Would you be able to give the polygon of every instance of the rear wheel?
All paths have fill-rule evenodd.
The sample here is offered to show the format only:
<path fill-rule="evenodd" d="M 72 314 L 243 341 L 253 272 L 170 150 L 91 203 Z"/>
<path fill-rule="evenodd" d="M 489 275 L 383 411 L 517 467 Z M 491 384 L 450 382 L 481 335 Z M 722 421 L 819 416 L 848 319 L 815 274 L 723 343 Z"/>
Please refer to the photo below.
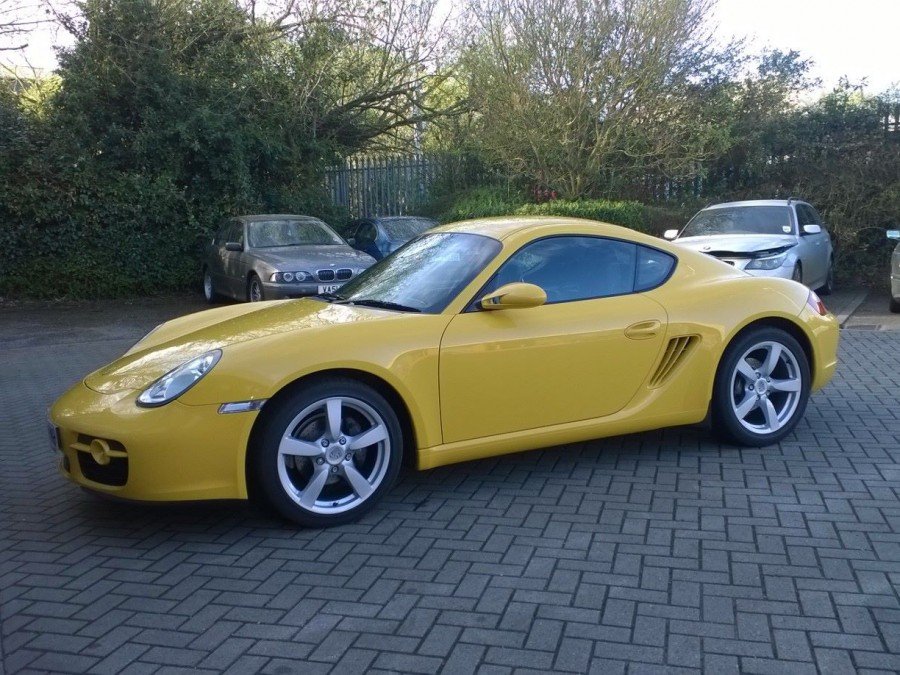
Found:
<path fill-rule="evenodd" d="M 261 421 L 264 425 L 251 448 L 250 477 L 259 494 L 284 517 L 304 526 L 319 527 L 335 525 L 355 520 L 372 508 L 395 480 L 401 464 L 403 442 L 400 424 L 392 407 L 377 391 L 359 382 L 342 378 L 333 378 L 303 388 L 276 402 Z"/>
<path fill-rule="evenodd" d="M 716 375 L 712 405 L 712 415 L 714 430 L 723 440 L 741 445 L 762 446 L 776 443 L 790 433 L 804 414 L 809 395 L 810 371 L 806 355 L 796 339 L 784 331 L 776 328 L 761 327 L 752 329 L 737 337 L 725 352 Z"/>
<path fill-rule="evenodd" d="M 259 277 L 254 273 L 249 276 L 247 288 L 247 302 L 258 302 L 264 300 L 264 293 L 262 283 Z"/>
<path fill-rule="evenodd" d="M 212 304 L 216 302 L 219 298 L 219 294 L 215 290 L 211 273 L 209 272 L 208 268 L 204 268 L 203 273 L 203 287 L 204 297 L 207 303 Z"/>
<path fill-rule="evenodd" d="M 896 298 L 892 297 L 890 301 L 890 305 L 889 305 L 891 313 L 900 313 L 900 298 Z"/>

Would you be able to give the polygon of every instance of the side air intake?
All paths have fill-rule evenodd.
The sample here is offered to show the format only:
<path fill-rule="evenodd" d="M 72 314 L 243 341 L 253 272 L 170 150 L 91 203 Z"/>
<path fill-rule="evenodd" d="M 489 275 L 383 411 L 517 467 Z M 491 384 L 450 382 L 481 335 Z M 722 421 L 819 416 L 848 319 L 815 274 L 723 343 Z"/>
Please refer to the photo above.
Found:
<path fill-rule="evenodd" d="M 654 388 L 663 384 L 671 374 L 684 359 L 691 350 L 698 340 L 698 336 L 694 335 L 672 337 L 667 345 L 662 358 L 649 383 L 650 388 Z"/>

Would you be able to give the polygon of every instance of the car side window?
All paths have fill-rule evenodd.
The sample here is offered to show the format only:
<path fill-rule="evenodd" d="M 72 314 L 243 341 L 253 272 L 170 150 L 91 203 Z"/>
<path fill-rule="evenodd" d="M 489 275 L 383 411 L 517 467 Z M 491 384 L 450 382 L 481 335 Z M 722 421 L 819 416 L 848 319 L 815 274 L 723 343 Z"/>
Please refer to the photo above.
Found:
<path fill-rule="evenodd" d="M 644 246 L 638 245 L 637 262 L 634 291 L 639 292 L 649 290 L 662 284 L 668 279 L 675 265 L 676 259 L 671 255 L 659 250 Z"/>
<path fill-rule="evenodd" d="M 817 210 L 810 205 L 806 205 L 809 210 L 812 218 L 812 222 L 821 226 L 823 225 L 823 220 L 821 216 Z"/>
<path fill-rule="evenodd" d="M 358 229 L 355 236 L 356 244 L 362 246 L 373 244 L 377 236 L 376 227 L 370 223 L 362 223 Z"/>
<path fill-rule="evenodd" d="M 220 225 L 214 238 L 214 244 L 218 246 L 222 246 L 226 243 L 227 239 L 227 235 L 229 231 L 231 224 L 229 221 L 226 221 Z"/>
<path fill-rule="evenodd" d="M 243 245 L 244 236 L 243 235 L 243 224 L 239 221 L 233 221 L 230 225 L 227 236 L 227 242 L 236 242 Z"/>
<path fill-rule="evenodd" d="M 613 296 L 633 292 L 637 265 L 638 246 L 629 242 L 590 236 L 557 236 L 539 240 L 527 245 L 511 256 L 496 273 L 489 285 L 488 292 L 509 283 L 524 282 L 539 285 L 547 294 L 547 304 Z"/>
<path fill-rule="evenodd" d="M 811 210 L 805 204 L 797 204 L 796 207 L 797 218 L 799 227 L 801 228 L 805 225 L 811 224 L 815 224 L 815 220 L 812 215 Z"/>

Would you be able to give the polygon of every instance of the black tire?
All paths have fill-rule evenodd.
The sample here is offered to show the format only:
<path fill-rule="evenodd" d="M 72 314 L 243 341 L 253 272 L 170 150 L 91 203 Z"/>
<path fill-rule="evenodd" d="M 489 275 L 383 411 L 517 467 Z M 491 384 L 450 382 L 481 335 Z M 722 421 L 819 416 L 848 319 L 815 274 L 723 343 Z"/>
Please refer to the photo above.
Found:
<path fill-rule="evenodd" d="M 799 262 L 796 263 L 792 273 L 791 279 L 799 283 L 803 283 L 802 276 L 802 266 Z"/>
<path fill-rule="evenodd" d="M 827 275 L 825 284 L 816 291 L 821 296 L 827 296 L 832 294 L 835 288 L 834 277 L 834 262 L 832 258 L 829 262 L 829 269 Z"/>
<path fill-rule="evenodd" d="M 770 327 L 759 327 L 749 329 L 738 335 L 728 347 L 723 355 L 716 374 L 711 405 L 711 416 L 714 433 L 723 441 L 744 446 L 759 447 L 777 443 L 790 433 L 803 416 L 808 401 L 811 381 L 810 368 L 805 352 L 795 338 L 783 330 Z M 736 395 L 744 389 L 736 372 L 740 360 L 755 346 L 763 343 L 775 343 L 792 355 L 801 379 L 794 410 L 775 432 L 754 431 L 746 427 L 739 418 L 735 408 Z M 790 393 L 770 392 L 773 401 L 777 402 L 783 394 L 787 398 Z M 786 363 L 779 365 L 774 372 L 783 372 L 777 368 L 790 368 Z M 763 415 L 762 408 L 757 408 L 759 416 Z M 744 395 L 751 396 L 749 389 Z"/>
<path fill-rule="evenodd" d="M 900 313 L 900 299 L 891 297 L 889 305 L 889 308 L 892 313 Z"/>
<path fill-rule="evenodd" d="M 220 294 L 215 291 L 213 280 L 208 268 L 204 267 L 203 270 L 203 292 L 205 301 L 209 304 L 214 304 L 220 300 L 221 298 Z"/>
<path fill-rule="evenodd" d="M 265 293 L 263 285 L 258 275 L 254 273 L 251 273 L 248 279 L 247 285 L 246 298 L 248 302 L 265 301 Z"/>
<path fill-rule="evenodd" d="M 302 526 L 318 528 L 338 525 L 356 520 L 373 508 L 394 483 L 401 467 L 403 451 L 403 435 L 397 415 L 386 399 L 375 389 L 352 379 L 334 377 L 303 386 L 267 404 L 252 437 L 248 455 L 247 473 L 252 498 L 263 500 L 282 516 Z M 289 493 L 281 474 L 304 482 L 301 466 L 290 464 L 289 457 L 280 454 L 279 448 L 290 426 L 292 436 L 303 438 L 302 429 L 311 425 L 328 425 L 327 419 L 315 419 L 315 412 L 297 422 L 297 416 L 324 401 L 340 397 L 351 414 L 358 412 L 348 407 L 361 402 L 379 415 L 386 428 L 386 439 L 363 449 L 362 453 L 372 452 L 373 469 L 371 477 L 377 473 L 382 477 L 369 495 L 362 498 L 343 474 L 344 464 L 356 467 L 363 476 L 367 471 L 359 462 L 359 454 L 334 466 L 311 457 L 293 458 L 305 463 L 307 472 L 315 471 L 317 463 L 326 473 L 333 471 L 327 478 L 321 493 L 332 490 L 323 502 L 339 499 L 362 499 L 352 507 L 315 503 L 314 509 L 348 508 L 342 512 L 324 513 L 311 510 L 299 504 L 304 490 L 296 490 L 293 498 Z M 341 420 L 341 437 L 353 421 Z M 312 474 L 305 487 L 312 485 L 316 476 Z M 332 440 L 332 451 L 338 448 Z M 323 433 L 327 433 L 325 426 L 321 426 Z M 351 495 L 341 497 L 347 491 Z"/>

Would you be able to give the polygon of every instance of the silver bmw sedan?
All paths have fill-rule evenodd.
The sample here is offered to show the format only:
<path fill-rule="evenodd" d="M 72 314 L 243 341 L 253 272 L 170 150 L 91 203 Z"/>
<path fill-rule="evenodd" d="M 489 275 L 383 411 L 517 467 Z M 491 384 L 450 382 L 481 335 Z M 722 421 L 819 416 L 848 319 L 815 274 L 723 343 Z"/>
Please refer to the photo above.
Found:
<path fill-rule="evenodd" d="M 309 216 L 278 214 L 233 217 L 225 221 L 207 247 L 203 271 L 204 296 L 210 303 L 223 296 L 239 300 L 256 301 L 307 296 L 335 292 L 342 284 L 356 276 L 375 262 L 374 258 L 363 252 L 355 250 L 323 221 Z"/>

